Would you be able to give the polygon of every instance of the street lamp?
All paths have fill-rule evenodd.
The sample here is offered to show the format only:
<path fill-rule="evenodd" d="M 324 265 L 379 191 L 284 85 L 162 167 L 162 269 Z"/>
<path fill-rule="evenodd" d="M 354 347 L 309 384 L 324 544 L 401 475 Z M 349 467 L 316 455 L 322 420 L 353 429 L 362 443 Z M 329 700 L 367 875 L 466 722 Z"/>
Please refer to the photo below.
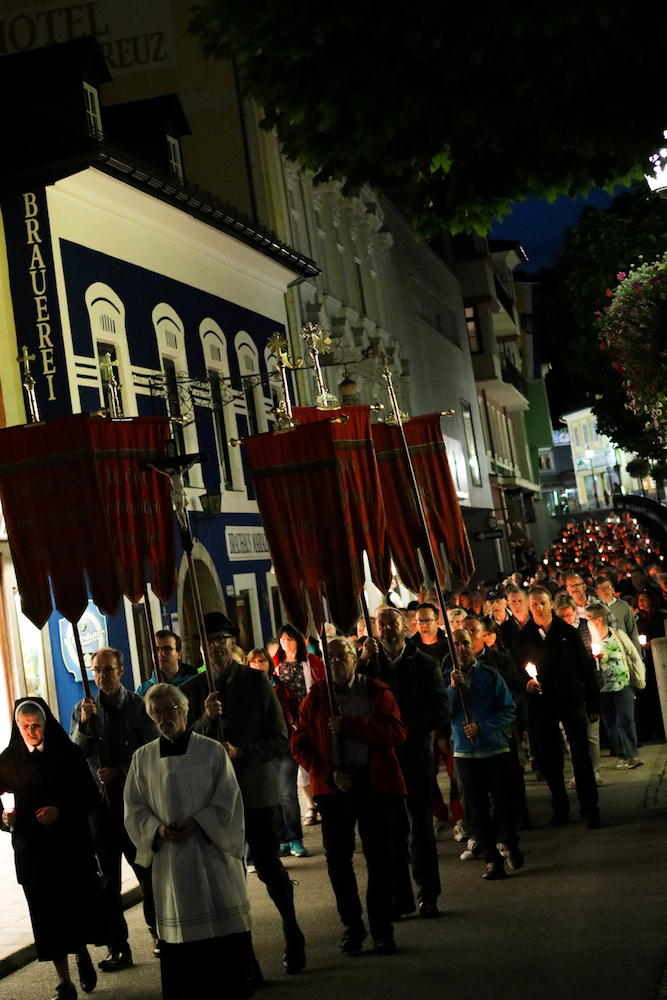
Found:
<path fill-rule="evenodd" d="M 585 456 L 588 460 L 590 465 L 596 504 L 596 508 L 600 507 L 599 497 L 594 473 L 593 468 L 593 462 L 592 460 L 595 452 L 591 449 L 586 449 Z"/>
<path fill-rule="evenodd" d="M 650 190 L 657 193 L 662 198 L 667 197 L 667 145 L 650 157 L 650 162 L 653 169 L 653 175 L 645 174 L 645 179 Z M 667 140 L 667 129 L 663 133 L 663 137 Z"/>

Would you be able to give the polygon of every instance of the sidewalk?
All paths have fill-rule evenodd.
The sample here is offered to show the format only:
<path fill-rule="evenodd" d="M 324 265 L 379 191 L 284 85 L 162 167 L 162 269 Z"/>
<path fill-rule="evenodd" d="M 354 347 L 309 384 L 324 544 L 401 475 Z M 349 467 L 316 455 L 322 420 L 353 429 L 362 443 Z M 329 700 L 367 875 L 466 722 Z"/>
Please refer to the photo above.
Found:
<path fill-rule="evenodd" d="M 0 837 L 0 979 L 33 960 L 36 956 L 32 931 L 27 903 L 21 886 L 17 883 L 13 851 L 10 835 L 2 833 Z M 122 867 L 122 887 L 125 907 L 133 905 L 140 899 L 138 884 L 135 875 L 123 858 Z"/>

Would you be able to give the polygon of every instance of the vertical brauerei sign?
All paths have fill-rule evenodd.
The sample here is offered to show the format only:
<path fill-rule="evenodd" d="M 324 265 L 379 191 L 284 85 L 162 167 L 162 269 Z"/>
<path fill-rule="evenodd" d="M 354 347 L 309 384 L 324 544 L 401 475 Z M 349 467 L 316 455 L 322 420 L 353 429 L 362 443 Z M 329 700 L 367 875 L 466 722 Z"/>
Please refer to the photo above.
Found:
<path fill-rule="evenodd" d="M 40 415 L 43 420 L 67 414 L 71 409 L 58 297 L 56 286 L 46 194 L 44 188 L 36 188 L 17 194 L 5 195 L 0 203 L 5 230 L 9 273 L 18 348 L 19 353 L 25 345 L 34 359 L 31 363 Z"/>

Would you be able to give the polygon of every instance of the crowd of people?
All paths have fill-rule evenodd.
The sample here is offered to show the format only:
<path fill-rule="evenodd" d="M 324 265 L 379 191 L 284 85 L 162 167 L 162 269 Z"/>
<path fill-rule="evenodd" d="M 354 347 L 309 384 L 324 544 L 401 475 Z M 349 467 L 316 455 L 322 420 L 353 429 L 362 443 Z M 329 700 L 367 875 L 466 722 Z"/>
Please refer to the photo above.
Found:
<path fill-rule="evenodd" d="M 97 693 L 75 705 L 68 736 L 40 697 L 18 700 L 10 745 L 0 757 L 0 789 L 3 794 L 2 828 L 12 831 L 17 873 L 28 900 L 39 960 L 53 962 L 59 979 L 55 1000 L 75 1000 L 67 955 L 75 954 L 81 989 L 91 993 L 99 971 L 110 974 L 134 965 L 121 898 L 121 857 L 132 865 L 142 890 L 144 915 L 160 965 L 164 998 L 180 998 L 193 981 L 212 990 L 223 964 L 229 1000 L 245 1000 L 263 980 L 254 947 L 246 878 L 255 872 L 278 911 L 284 935 L 284 970 L 292 975 L 306 967 L 306 941 L 297 918 L 293 884 L 281 859 L 307 857 L 302 826 L 320 825 L 327 870 L 342 927 L 340 952 L 358 953 L 369 936 L 378 957 L 396 952 L 394 925 L 406 915 L 437 919 L 441 891 L 437 838 L 449 830 L 464 845 L 461 860 L 483 859 L 483 879 L 502 880 L 525 865 L 520 835 L 531 827 L 524 780 L 527 765 L 549 786 L 554 827 L 571 822 L 571 789 L 587 830 L 602 827 L 599 804 L 601 737 L 623 770 L 641 767 L 640 744 L 664 736 L 650 639 L 665 635 L 667 579 L 661 554 L 630 517 L 567 524 L 534 574 L 449 593 L 445 610 L 428 598 L 403 608 L 384 603 L 348 637 L 331 629 L 325 649 L 287 624 L 266 646 L 244 651 L 238 645 L 239 630 L 221 610 L 208 613 L 204 621 L 214 688 L 211 692 L 206 674 L 183 663 L 180 637 L 166 629 L 155 634 L 160 670 L 134 693 L 125 684 L 122 651 L 101 647 L 91 660 Z M 365 915 L 354 871 L 355 829 L 359 834 L 368 874 Z M 87 945 L 107 945 L 108 955 L 94 967 Z M 443 763 L 448 775 L 448 801 L 444 799 L 437 773 Z M 564 775 L 565 753 L 571 760 L 572 776 Z"/>

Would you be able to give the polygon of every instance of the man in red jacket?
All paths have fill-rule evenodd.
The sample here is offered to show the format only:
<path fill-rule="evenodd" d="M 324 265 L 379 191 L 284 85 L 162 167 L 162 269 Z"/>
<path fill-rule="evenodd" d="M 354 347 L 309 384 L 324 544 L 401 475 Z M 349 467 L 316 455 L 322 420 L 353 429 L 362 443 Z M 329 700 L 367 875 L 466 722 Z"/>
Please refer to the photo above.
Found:
<path fill-rule="evenodd" d="M 293 757 L 310 772 L 312 791 L 321 816 L 323 840 L 329 875 L 344 929 L 340 947 L 343 953 L 359 952 L 367 935 L 353 867 L 355 824 L 359 831 L 368 871 L 367 914 L 376 953 L 386 955 L 396 951 L 391 920 L 392 863 L 390 830 L 393 813 L 405 792 L 405 785 L 394 748 L 404 744 L 406 734 L 396 702 L 388 686 L 376 679 L 356 674 L 356 653 L 349 640 L 337 639 L 329 643 L 332 676 L 339 715 L 331 715 L 325 681 L 315 684 L 301 706 L 298 726 L 291 739 Z"/>

